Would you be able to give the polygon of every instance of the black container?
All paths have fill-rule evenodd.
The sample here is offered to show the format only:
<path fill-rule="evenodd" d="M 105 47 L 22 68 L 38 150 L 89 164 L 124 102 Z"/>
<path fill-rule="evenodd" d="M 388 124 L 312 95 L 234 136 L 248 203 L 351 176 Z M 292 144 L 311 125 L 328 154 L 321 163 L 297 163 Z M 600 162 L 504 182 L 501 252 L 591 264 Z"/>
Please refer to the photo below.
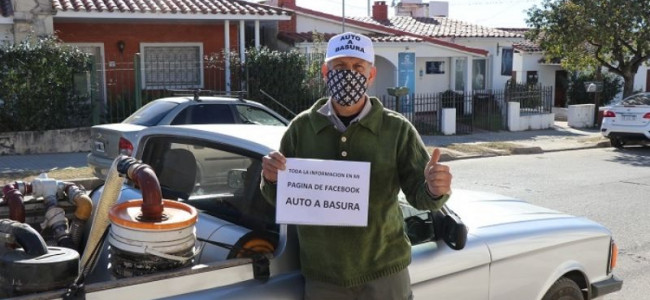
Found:
<path fill-rule="evenodd" d="M 37 256 L 29 255 L 24 252 L 22 248 L 13 250 L 0 254 L 0 298 L 16 296 L 37 292 L 66 288 L 75 281 L 79 273 L 79 255 L 77 251 L 68 248 L 58 247 L 48 247 L 48 251 L 45 255 Z"/>

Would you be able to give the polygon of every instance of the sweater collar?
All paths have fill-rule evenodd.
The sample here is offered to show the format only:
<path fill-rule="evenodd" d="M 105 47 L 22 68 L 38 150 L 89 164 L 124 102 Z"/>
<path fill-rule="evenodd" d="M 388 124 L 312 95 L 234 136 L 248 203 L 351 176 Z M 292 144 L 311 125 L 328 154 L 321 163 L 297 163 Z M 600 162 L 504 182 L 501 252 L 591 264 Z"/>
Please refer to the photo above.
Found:
<path fill-rule="evenodd" d="M 382 116 L 383 106 L 377 97 L 369 97 L 371 104 L 371 109 L 367 114 L 358 121 L 359 125 L 367 128 L 376 135 L 380 133 L 379 132 Z M 309 118 L 312 126 L 315 132 L 319 132 L 328 126 L 333 126 L 332 122 L 328 119 L 329 118 L 318 111 L 327 104 L 328 98 L 323 98 L 318 100 L 317 100 L 310 110 Z"/>

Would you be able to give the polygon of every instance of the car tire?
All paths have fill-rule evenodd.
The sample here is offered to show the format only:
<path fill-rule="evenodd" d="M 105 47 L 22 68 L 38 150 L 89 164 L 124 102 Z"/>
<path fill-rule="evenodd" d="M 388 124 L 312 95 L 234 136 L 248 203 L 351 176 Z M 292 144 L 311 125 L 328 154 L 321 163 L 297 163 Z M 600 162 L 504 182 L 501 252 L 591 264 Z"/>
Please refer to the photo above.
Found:
<path fill-rule="evenodd" d="M 611 137 L 610 140 L 611 145 L 616 148 L 621 149 L 623 149 L 624 144 L 625 144 L 623 139 L 616 137 Z"/>
<path fill-rule="evenodd" d="M 562 277 L 555 282 L 546 293 L 542 299 L 543 300 L 584 300 L 583 295 L 581 290 L 577 283 L 565 277 Z"/>

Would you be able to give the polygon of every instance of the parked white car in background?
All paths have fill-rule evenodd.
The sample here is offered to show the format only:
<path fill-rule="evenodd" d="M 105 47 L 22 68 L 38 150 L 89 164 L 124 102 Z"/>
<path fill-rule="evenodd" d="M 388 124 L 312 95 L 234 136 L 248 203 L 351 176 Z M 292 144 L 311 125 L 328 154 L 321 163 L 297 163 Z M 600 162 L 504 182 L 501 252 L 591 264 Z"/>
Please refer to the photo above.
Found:
<path fill-rule="evenodd" d="M 602 135 L 610 139 L 612 146 L 619 148 L 623 148 L 623 146 L 633 144 L 646 144 L 650 142 L 650 92 L 632 95 L 610 105 L 603 113 L 601 128 Z"/>

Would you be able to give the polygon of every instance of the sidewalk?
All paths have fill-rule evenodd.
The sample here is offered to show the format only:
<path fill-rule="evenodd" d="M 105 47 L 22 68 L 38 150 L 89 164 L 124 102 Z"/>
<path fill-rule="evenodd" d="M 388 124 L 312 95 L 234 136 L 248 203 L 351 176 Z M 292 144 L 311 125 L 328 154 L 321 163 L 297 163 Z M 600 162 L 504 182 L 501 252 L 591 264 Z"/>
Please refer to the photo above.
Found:
<path fill-rule="evenodd" d="M 502 131 L 498 132 L 478 131 L 470 135 L 437 136 L 421 136 L 426 146 L 441 147 L 443 154 L 441 161 L 449 160 L 499 155 L 526 154 L 603 147 L 609 147 L 609 142 L 602 137 L 597 129 L 576 129 L 568 127 L 566 122 L 557 121 L 552 129 L 515 132 Z M 44 154 L 0 156 L 0 174 L 28 171 L 47 171 L 55 169 L 87 167 L 86 160 L 87 152 L 80 152 L 76 153 Z M 481 145 L 481 143 L 493 143 L 496 142 L 512 143 L 516 145 L 510 151 L 494 150 L 477 153 L 473 152 L 462 152 L 456 151 L 454 145 Z"/>
<path fill-rule="evenodd" d="M 74 153 L 63 153 L 41 154 L 19 155 L 10 155 L 0 156 L 0 174 L 12 173 L 28 171 L 49 171 L 54 169 L 77 168 L 86 167 L 87 165 L 86 158 L 89 152 L 78 152 Z"/>
<path fill-rule="evenodd" d="M 514 132 L 502 131 L 498 132 L 482 131 L 475 131 L 475 133 L 468 135 L 438 136 L 422 136 L 423 142 L 428 146 L 433 146 L 442 147 L 443 155 L 440 160 L 448 160 L 499 155 L 522 154 L 529 154 L 559 151 L 574 150 L 601 147 L 610 147 L 609 141 L 601 135 L 598 129 L 594 128 L 584 128 L 578 129 L 569 127 L 566 121 L 556 121 L 553 127 L 549 129 Z M 459 145 L 474 145 L 478 146 L 485 145 L 490 146 L 495 143 L 507 143 L 513 146 L 509 151 L 488 151 L 480 153 L 464 153 L 452 150 Z"/>

